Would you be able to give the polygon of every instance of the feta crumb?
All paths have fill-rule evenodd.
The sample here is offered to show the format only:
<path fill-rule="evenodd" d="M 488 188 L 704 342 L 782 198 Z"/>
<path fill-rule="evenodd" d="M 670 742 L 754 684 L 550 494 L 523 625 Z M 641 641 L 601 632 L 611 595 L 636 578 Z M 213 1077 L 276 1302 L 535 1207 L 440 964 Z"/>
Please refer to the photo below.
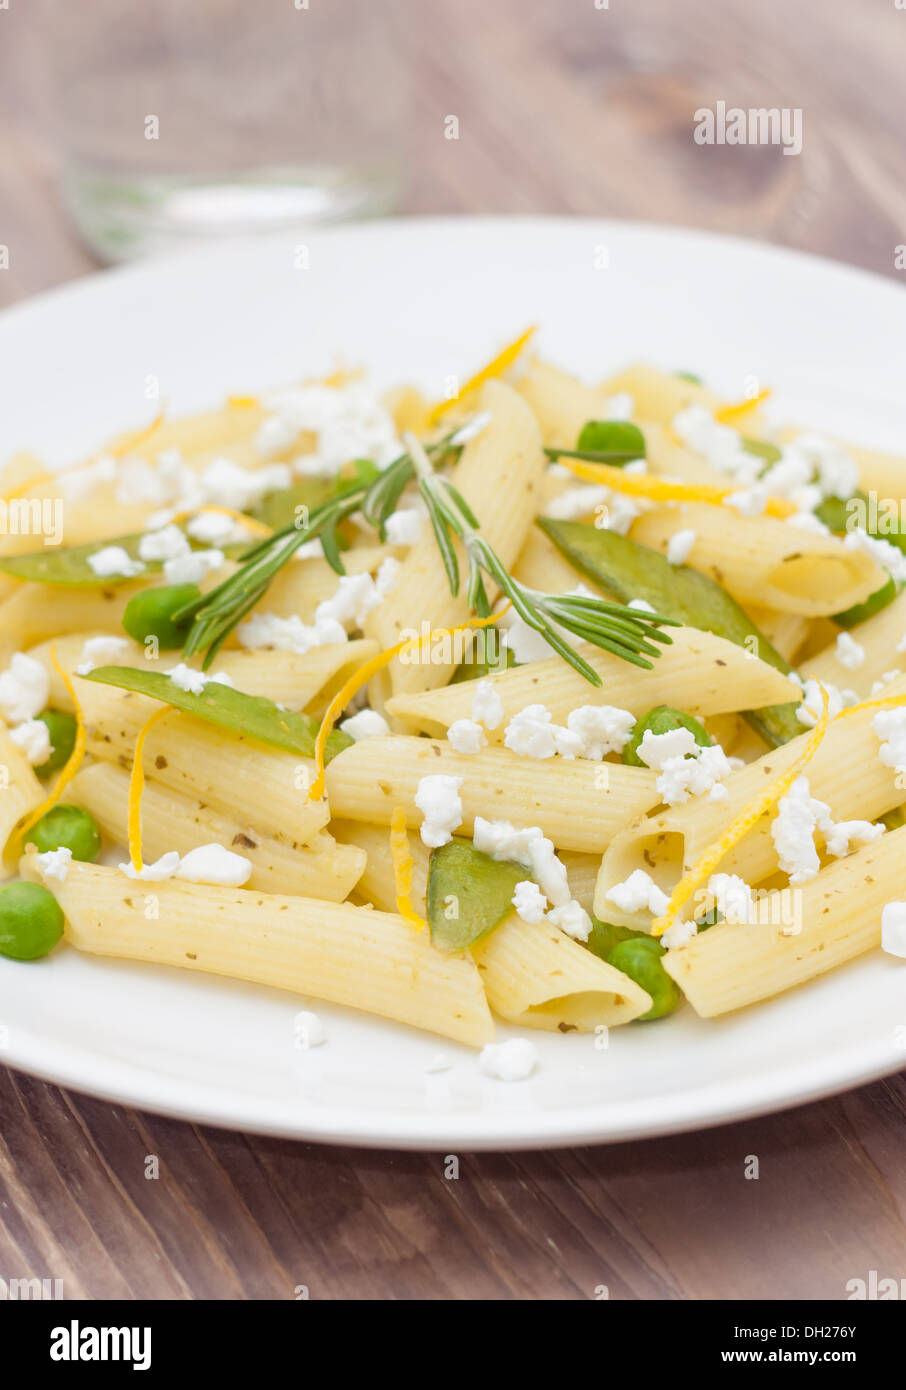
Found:
<path fill-rule="evenodd" d="M 898 773 L 906 772 L 906 707 L 898 707 L 877 712 L 872 721 L 872 727 L 880 743 L 878 755 L 882 765 L 895 769 Z"/>
<path fill-rule="evenodd" d="M 897 583 L 906 583 L 906 555 L 900 549 L 884 539 L 873 537 L 859 527 L 845 533 L 843 540 L 844 547 L 851 550 L 862 550 L 886 570 Z"/>
<path fill-rule="evenodd" d="M 336 590 L 330 598 L 321 601 L 316 608 L 315 623 L 331 620 L 343 626 L 349 624 L 361 628 L 368 614 L 382 602 L 382 597 L 371 575 L 366 572 L 361 574 L 340 576 Z"/>
<path fill-rule="evenodd" d="M 593 513 L 598 506 L 609 503 L 612 495 L 610 489 L 603 485 L 592 484 L 567 488 L 548 503 L 546 511 L 549 517 L 564 520 L 577 520 Z"/>
<path fill-rule="evenodd" d="M 190 584 L 200 584 L 209 572 L 221 568 L 225 559 L 223 551 L 216 549 L 190 551 L 164 561 L 163 571 L 166 582 L 173 585 Z"/>
<path fill-rule="evenodd" d="M 640 760 L 653 770 L 661 771 L 667 762 L 677 758 L 696 755 L 699 747 L 692 732 L 687 728 L 680 726 L 660 734 L 655 733 L 647 728 L 637 750 Z"/>
<path fill-rule="evenodd" d="M 178 851 L 170 851 L 151 864 L 145 864 L 141 871 L 136 871 L 131 863 L 120 863 L 117 868 L 129 878 L 157 882 L 172 878 L 180 864 L 180 857 Z"/>
<path fill-rule="evenodd" d="M 814 840 L 815 829 L 830 824 L 829 806 L 811 797 L 807 776 L 801 775 L 794 781 L 786 795 L 780 798 L 771 829 L 772 838 L 778 857 L 779 866 L 789 877 L 790 884 L 801 884 L 817 875 L 820 863 Z"/>
<path fill-rule="evenodd" d="M 535 704 L 526 707 L 511 718 L 506 728 L 504 739 L 505 746 L 518 754 L 537 759 L 546 759 L 558 753 L 567 758 L 574 758 L 581 749 L 582 741 L 579 735 L 552 722 L 552 715 L 543 705 Z"/>
<path fill-rule="evenodd" d="M 190 553 L 189 542 L 181 529 L 173 523 L 159 529 L 146 532 L 141 538 L 139 544 L 139 556 L 143 561 L 152 562 L 172 560 Z"/>
<path fill-rule="evenodd" d="M 836 857 L 843 857 L 849 854 L 851 842 L 862 845 L 874 842 L 885 833 L 886 827 L 881 823 L 874 823 L 864 820 L 837 821 L 825 830 L 825 844 L 828 853 Z"/>
<path fill-rule="evenodd" d="M 244 885 L 251 875 L 253 866 L 250 860 L 216 843 L 211 843 L 194 848 L 181 858 L 174 872 L 174 877 L 192 882 L 238 888 Z"/>
<path fill-rule="evenodd" d="M 234 511 L 246 511 L 268 492 L 288 488 L 292 480 L 292 470 L 286 465 L 278 464 L 256 469 L 248 469 L 225 457 L 218 457 L 209 463 L 198 480 L 203 501 L 226 507 Z"/>
<path fill-rule="evenodd" d="M 83 676 L 89 674 L 97 665 L 115 664 L 120 655 L 130 646 L 128 640 L 110 635 L 102 635 L 87 639 L 83 644 L 80 663 L 76 667 L 76 674 Z"/>
<path fill-rule="evenodd" d="M 675 532 L 669 539 L 667 549 L 667 558 L 670 564 L 677 566 L 684 565 L 697 539 L 697 532 L 691 528 L 684 528 Z"/>
<path fill-rule="evenodd" d="M 620 753 L 629 739 L 636 722 L 636 716 L 629 711 L 610 705 L 584 705 L 570 712 L 567 717 L 567 729 L 580 738 L 582 744 L 579 757 L 600 762 L 607 753 Z"/>
<path fill-rule="evenodd" d="M 202 693 L 209 679 L 204 672 L 192 668 L 182 662 L 177 665 L 165 671 L 164 674 L 168 675 L 175 686 L 183 692 L 198 695 Z"/>
<path fill-rule="evenodd" d="M 809 678 L 804 681 L 795 673 L 791 672 L 789 678 L 803 690 L 803 700 L 796 710 L 796 719 L 808 728 L 814 727 L 822 712 L 823 706 L 820 684 L 816 679 Z M 830 681 L 822 682 L 828 694 L 828 709 L 830 718 L 835 718 L 845 707 L 858 702 L 859 697 L 854 691 L 847 689 L 842 690 Z"/>
<path fill-rule="evenodd" d="M 592 925 L 590 916 L 578 901 L 572 899 L 569 903 L 554 908 L 547 914 L 546 921 L 550 926 L 555 926 L 574 939 L 583 942 L 587 941 Z"/>
<path fill-rule="evenodd" d="M 186 529 L 190 537 L 204 545 L 216 547 L 243 542 L 249 538 L 249 530 L 230 515 L 211 510 L 199 512 L 187 522 Z"/>
<path fill-rule="evenodd" d="M 830 527 L 825 524 L 812 512 L 805 510 L 800 510 L 785 518 L 786 524 L 802 530 L 809 531 L 820 535 L 827 536 L 832 534 Z"/>
<path fill-rule="evenodd" d="M 295 1047 L 300 1050 L 306 1050 L 323 1045 L 326 1041 L 326 1033 L 321 1019 L 316 1013 L 309 1011 L 300 1011 L 294 1016 L 293 1027 Z"/>
<path fill-rule="evenodd" d="M 606 898 L 624 912 L 633 913 L 646 910 L 659 917 L 667 908 L 670 899 L 645 870 L 635 869 L 624 882 L 616 884 L 606 892 Z"/>
<path fill-rule="evenodd" d="M 531 627 L 511 608 L 500 616 L 504 627 L 504 641 L 507 648 L 512 651 L 516 662 L 520 664 L 546 660 L 554 655 L 553 649 L 538 630 Z"/>
<path fill-rule="evenodd" d="M 724 499 L 724 504 L 733 507 L 744 517 L 751 518 L 763 515 L 767 506 L 768 496 L 767 488 L 763 484 L 757 483 L 749 487 L 733 492 Z"/>
<path fill-rule="evenodd" d="M 695 921 L 691 919 L 684 920 L 678 919 L 671 924 L 662 934 L 659 939 L 662 946 L 667 950 L 676 949 L 685 945 L 698 935 L 698 927 Z"/>
<path fill-rule="evenodd" d="M 742 489 L 756 483 L 764 461 L 745 450 L 740 433 L 716 420 L 709 410 L 700 405 L 690 405 L 676 414 L 672 421 L 672 429 L 687 447 L 703 455 L 710 466 L 717 471 L 729 475 Z"/>
<path fill-rule="evenodd" d="M 510 822 L 491 820 L 476 815 L 473 832 L 473 847 L 499 861 L 514 861 L 529 869 L 548 901 L 557 907 L 565 906 L 571 899 L 566 869 L 555 853 L 553 843 L 537 826 L 517 829 Z"/>
<path fill-rule="evenodd" d="M 874 696 L 882 692 L 887 685 L 896 679 L 902 674 L 901 670 L 898 668 L 883 673 L 879 679 L 872 683 L 870 690 L 870 695 Z"/>
<path fill-rule="evenodd" d="M 454 721 L 447 730 L 447 740 L 457 752 L 465 754 L 473 754 L 478 752 L 487 745 L 488 741 L 484 730 L 480 724 L 472 720 L 463 718 Z"/>
<path fill-rule="evenodd" d="M 892 901 L 883 906 L 881 922 L 881 948 L 887 953 L 900 958 L 906 958 L 906 902 Z"/>
<path fill-rule="evenodd" d="M 459 791 L 464 779 L 446 774 L 435 774 L 421 777 L 415 795 L 415 804 L 424 816 L 420 831 L 422 842 L 430 848 L 437 848 L 449 841 L 454 831 L 462 824 L 463 812 Z"/>
<path fill-rule="evenodd" d="M 850 670 L 856 670 L 864 663 L 866 655 L 865 648 L 846 631 L 841 631 L 837 637 L 835 647 L 835 655 L 840 664 Z"/>
<path fill-rule="evenodd" d="M 511 902 L 519 917 L 524 921 L 531 924 L 539 924 L 544 920 L 548 904 L 545 896 L 534 882 L 530 880 L 522 880 L 516 884 Z"/>
<path fill-rule="evenodd" d="M 485 1075 L 505 1081 L 520 1081 L 529 1077 L 537 1065 L 538 1055 L 534 1044 L 525 1039 L 517 1038 L 498 1044 L 486 1044 L 481 1051 L 479 1062 L 481 1070 Z"/>
<path fill-rule="evenodd" d="M 672 806 L 684 804 L 692 796 L 708 795 L 710 800 L 716 801 L 728 799 L 728 790 L 721 786 L 722 779 L 732 771 L 731 764 L 719 744 L 705 747 L 698 746 L 698 756 L 667 759 L 656 781 L 658 792 L 666 804 Z"/>
<path fill-rule="evenodd" d="M 489 679 L 481 679 L 476 685 L 472 701 L 472 720 L 481 723 L 489 731 L 495 730 L 502 722 L 504 713 L 502 700 Z"/>
<path fill-rule="evenodd" d="M 346 629 L 335 619 L 323 619 L 312 625 L 305 625 L 297 614 L 286 618 L 271 614 L 256 614 L 237 628 L 237 638 L 243 648 L 251 650 L 270 648 L 304 654 L 315 647 L 347 642 Z"/>
<path fill-rule="evenodd" d="M 332 387 L 319 383 L 274 393 L 266 403 L 272 413 L 265 418 L 256 437 L 256 446 L 261 454 L 268 456 L 290 449 L 302 433 L 317 435 L 317 451 L 304 457 L 310 472 L 316 469 L 324 476 L 335 476 L 346 463 L 358 458 L 370 458 L 382 469 L 402 454 L 393 418 L 370 384 L 360 381 L 353 381 L 346 385 Z"/>
<path fill-rule="evenodd" d="M 641 598 L 635 598 L 630 600 L 627 606 L 632 609 L 652 613 L 656 611 L 654 607 L 647 601 Z"/>
<path fill-rule="evenodd" d="M 393 591 L 396 585 L 401 568 L 401 563 L 394 556 L 386 556 L 381 562 L 375 577 L 375 590 L 381 600 Z"/>
<path fill-rule="evenodd" d="M 111 545 L 102 548 L 87 557 L 87 564 L 98 577 L 122 576 L 131 578 L 143 572 L 146 566 L 139 560 L 133 560 L 122 546 Z"/>
<path fill-rule="evenodd" d="M 411 546 L 418 540 L 421 533 L 423 522 L 423 515 L 417 508 L 401 508 L 390 515 L 386 522 L 386 536 L 388 544 L 403 546 Z"/>
<path fill-rule="evenodd" d="M 0 675 L 0 713 L 9 724 L 16 724 L 32 719 L 46 707 L 50 692 L 50 681 L 48 673 L 43 664 L 34 658 L 17 651 L 11 658 L 9 666 Z"/>
<path fill-rule="evenodd" d="M 718 909 L 729 923 L 751 924 L 755 919 L 755 907 L 751 888 L 739 875 L 724 873 L 711 874 L 708 883 L 708 891 L 713 895 Z"/>
<path fill-rule="evenodd" d="M 49 731 L 46 723 L 38 719 L 28 719 L 16 725 L 9 730 L 10 739 L 24 754 L 31 766 L 39 766 L 46 762 L 52 752 Z"/>
<path fill-rule="evenodd" d="M 42 877 L 63 883 L 66 879 L 73 858 L 71 848 L 61 846 L 55 849 L 37 854 L 36 862 Z"/>
<path fill-rule="evenodd" d="M 369 738 L 385 736 L 390 733 L 390 725 L 379 712 L 366 707 L 342 721 L 339 726 L 342 732 L 346 733 L 356 742 Z"/>

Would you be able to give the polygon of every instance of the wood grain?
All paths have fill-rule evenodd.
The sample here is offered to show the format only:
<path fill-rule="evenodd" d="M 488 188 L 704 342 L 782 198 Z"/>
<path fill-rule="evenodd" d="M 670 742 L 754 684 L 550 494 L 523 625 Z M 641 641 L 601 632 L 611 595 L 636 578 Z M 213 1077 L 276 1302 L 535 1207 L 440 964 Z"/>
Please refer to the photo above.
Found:
<path fill-rule="evenodd" d="M 906 1273 L 906 1076 L 784 1114 L 671 1139 L 548 1154 L 460 1155 L 460 1178 L 445 1180 L 443 1157 L 322 1148 L 202 1128 L 130 1111 L 0 1069 L 0 1277 L 62 1277 L 66 1298 L 293 1299 L 299 1285 L 320 1299 L 593 1299 L 603 1285 L 614 1299 L 840 1299 L 849 1278 Z M 404 212 L 568 212 L 641 218 L 731 231 L 831 255 L 894 277 L 895 246 L 906 242 L 906 13 L 885 0 L 761 0 L 616 1 L 599 11 L 587 0 L 402 0 L 416 83 Z M 64 217 L 37 10 L 14 1 L 0 16 L 0 242 L 10 247 L 10 268 L 0 274 L 0 303 L 10 303 L 95 268 Z M 741 106 L 796 106 L 804 112 L 804 150 L 796 159 L 769 148 L 697 147 L 691 137 L 694 111 L 719 99 Z M 445 141 L 442 123 L 452 113 L 460 119 L 460 140 Z M 750 1155 L 759 1159 L 758 1181 L 743 1176 Z M 159 1159 L 159 1178 L 145 1178 L 147 1156 Z"/>

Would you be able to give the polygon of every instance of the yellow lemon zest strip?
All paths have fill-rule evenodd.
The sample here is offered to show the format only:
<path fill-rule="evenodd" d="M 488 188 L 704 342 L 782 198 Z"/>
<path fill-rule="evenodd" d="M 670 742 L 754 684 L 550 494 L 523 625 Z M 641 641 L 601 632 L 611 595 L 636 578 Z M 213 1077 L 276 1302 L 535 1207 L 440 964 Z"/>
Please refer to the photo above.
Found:
<path fill-rule="evenodd" d="M 771 391 L 768 387 L 759 392 L 756 396 L 725 405 L 715 410 L 714 415 L 716 420 L 721 423 L 726 423 L 738 420 L 756 409 L 771 396 Z"/>
<path fill-rule="evenodd" d="M 740 491 L 738 487 L 688 483 L 664 476 L 627 474 L 620 468 L 612 465 L 563 457 L 557 460 L 578 477 L 585 480 L 604 484 L 616 491 L 653 500 L 702 502 L 722 506 L 731 495 Z M 785 498 L 768 497 L 765 513 L 771 517 L 785 518 L 795 513 L 796 506 Z"/>
<path fill-rule="evenodd" d="M 173 706 L 165 705 L 153 713 L 143 725 L 137 736 L 129 784 L 128 807 L 128 846 L 131 863 L 136 872 L 142 872 L 143 866 L 141 836 L 141 801 L 145 779 L 143 765 L 143 756 L 145 740 L 151 729 L 173 710 Z"/>
<path fill-rule="evenodd" d="M 822 703 L 822 712 L 809 736 L 802 752 L 789 769 L 773 781 L 764 791 L 737 814 L 722 835 L 702 852 L 689 871 L 674 888 L 665 912 L 654 920 L 651 927 L 652 936 L 659 937 L 671 925 L 682 907 L 728 852 L 786 792 L 816 752 L 821 743 L 829 723 L 829 700 L 827 690 L 818 682 Z"/>
<path fill-rule="evenodd" d="M 57 804 L 67 785 L 72 781 L 79 769 L 85 753 L 87 738 L 83 714 L 71 677 L 62 667 L 58 661 L 55 645 L 51 645 L 49 653 L 51 662 L 61 678 L 74 706 L 77 726 L 72 752 L 60 773 L 53 790 L 43 802 L 29 814 L 13 837 L 12 843 L 24 844 L 27 832 L 46 814 Z"/>
<path fill-rule="evenodd" d="M 227 397 L 227 407 L 230 409 L 240 410 L 253 409 L 258 407 L 259 401 L 257 397 L 253 395 L 232 394 Z"/>
<path fill-rule="evenodd" d="M 473 618 L 466 622 L 447 628 L 440 628 L 399 643 L 379 653 L 354 671 L 333 697 L 326 710 L 317 734 L 314 754 L 316 769 L 316 777 L 309 789 L 308 800 L 318 800 L 324 793 L 324 771 L 326 742 L 337 718 L 350 700 L 372 676 L 389 664 L 392 659 L 404 650 L 416 649 L 438 637 L 447 636 L 473 628 L 483 628 L 495 623 L 511 605 L 508 600 L 498 611 L 483 619 Z"/>
<path fill-rule="evenodd" d="M 424 930 L 427 922 L 415 911 L 410 897 L 414 867 L 414 863 L 409 846 L 406 822 L 406 808 L 398 805 L 393 810 L 390 823 L 390 848 L 393 867 L 397 910 L 401 916 L 420 931 Z"/>
<path fill-rule="evenodd" d="M 532 325 L 468 380 L 455 397 L 436 403 L 429 411 L 427 417 L 427 425 L 433 425 L 458 402 L 489 380 L 500 376 L 515 362 L 524 347 L 536 330 L 536 326 Z"/>

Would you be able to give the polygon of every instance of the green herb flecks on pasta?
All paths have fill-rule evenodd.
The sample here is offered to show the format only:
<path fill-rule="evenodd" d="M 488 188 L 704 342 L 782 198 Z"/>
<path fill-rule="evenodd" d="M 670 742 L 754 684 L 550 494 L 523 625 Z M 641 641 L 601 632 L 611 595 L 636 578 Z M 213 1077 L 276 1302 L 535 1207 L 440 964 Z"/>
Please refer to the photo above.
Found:
<path fill-rule="evenodd" d="M 89 673 L 86 679 L 114 686 L 153 698 L 194 716 L 275 747 L 306 757 L 313 757 L 319 722 L 308 715 L 286 710 L 264 697 L 247 694 L 215 680 L 209 681 L 200 695 L 184 691 L 165 673 L 117 666 L 101 666 Z M 327 739 L 327 760 L 350 745 L 352 740 L 340 731 L 333 731 Z"/>

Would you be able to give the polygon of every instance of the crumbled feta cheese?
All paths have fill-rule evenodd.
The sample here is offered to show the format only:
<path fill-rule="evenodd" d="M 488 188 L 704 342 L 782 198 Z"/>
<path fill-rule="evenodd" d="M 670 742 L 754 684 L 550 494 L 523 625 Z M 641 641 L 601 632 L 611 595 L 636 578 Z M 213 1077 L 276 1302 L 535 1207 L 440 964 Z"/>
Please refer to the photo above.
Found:
<path fill-rule="evenodd" d="M 606 898 L 624 912 L 632 913 L 646 910 L 659 917 L 667 909 L 669 898 L 645 870 L 635 869 L 624 882 L 613 885 L 606 893 Z"/>
<path fill-rule="evenodd" d="M 879 679 L 872 683 L 870 690 L 870 695 L 875 696 L 882 692 L 887 685 L 899 677 L 903 673 L 897 668 L 883 673 Z"/>
<path fill-rule="evenodd" d="M 667 549 L 667 558 L 670 564 L 677 566 L 684 565 L 697 540 L 697 532 L 691 528 L 682 528 L 674 533 L 669 539 Z"/>
<path fill-rule="evenodd" d="M 174 877 L 192 882 L 210 884 L 236 888 L 244 885 L 252 874 L 253 866 L 250 860 L 216 843 L 211 843 L 194 848 L 181 858 L 174 872 Z"/>
<path fill-rule="evenodd" d="M 831 529 L 810 511 L 798 511 L 785 519 L 787 525 L 793 526 L 799 529 L 812 532 L 816 534 L 827 536 L 832 534 Z"/>
<path fill-rule="evenodd" d="M 465 754 L 473 754 L 478 752 L 487 745 L 488 741 L 484 730 L 480 724 L 472 720 L 463 718 L 454 721 L 447 730 L 447 740 L 457 752 Z"/>
<path fill-rule="evenodd" d="M 401 568 L 400 562 L 394 556 L 386 556 L 381 562 L 375 577 L 375 589 L 378 596 L 381 600 L 394 590 Z"/>
<path fill-rule="evenodd" d="M 480 1068 L 485 1075 L 505 1081 L 520 1081 L 529 1077 L 537 1065 L 537 1051 L 533 1043 L 519 1037 L 500 1044 L 485 1044 L 480 1055 Z"/>
<path fill-rule="evenodd" d="M 589 515 L 600 505 L 609 503 L 611 496 L 611 490 L 603 485 L 590 484 L 568 488 L 550 501 L 546 507 L 547 515 L 555 519 L 576 520 Z"/>
<path fill-rule="evenodd" d="M 777 814 L 772 823 L 771 832 L 780 867 L 788 876 L 791 884 L 803 883 L 815 876 L 821 866 L 814 841 L 815 829 L 831 825 L 829 806 L 811 797 L 807 776 L 799 775 L 787 793 L 778 801 Z"/>
<path fill-rule="evenodd" d="M 33 718 L 47 706 L 50 692 L 50 679 L 47 671 L 41 662 L 21 652 L 15 652 L 12 657 L 9 665 L 0 676 L 0 713 L 9 724 L 17 724 Z"/>
<path fill-rule="evenodd" d="M 598 504 L 602 509 L 598 514 L 596 522 L 598 527 L 619 535 L 626 536 L 633 522 L 642 514 L 642 507 L 625 494 L 613 491 L 605 504 Z M 627 465 L 624 471 L 629 471 L 632 465 Z"/>
<path fill-rule="evenodd" d="M 355 575 L 348 574 L 340 576 L 337 589 L 331 597 L 320 602 L 315 613 L 315 624 L 331 620 L 343 625 L 352 624 L 358 628 L 362 627 L 368 614 L 382 602 L 382 597 L 371 575 L 366 572 Z"/>
<path fill-rule="evenodd" d="M 864 663 L 866 654 L 864 646 L 859 643 L 846 631 L 841 631 L 837 637 L 835 647 L 835 655 L 840 664 L 850 670 L 856 670 Z"/>
<path fill-rule="evenodd" d="M 880 744 L 878 756 L 883 765 L 895 769 L 898 773 L 906 772 L 906 707 L 902 706 L 880 711 L 872 719 L 872 727 L 879 740 Z"/>
<path fill-rule="evenodd" d="M 495 730 L 502 722 L 504 713 L 502 699 L 490 680 L 482 679 L 476 683 L 472 701 L 472 720 L 481 723 L 489 731 Z"/>
<path fill-rule="evenodd" d="M 507 648 L 512 651 L 515 660 L 519 665 L 548 659 L 554 655 L 553 650 L 539 631 L 531 627 L 511 608 L 499 616 L 504 628 L 504 641 Z"/>
<path fill-rule="evenodd" d="M 476 815 L 473 832 L 473 846 L 498 861 L 514 861 L 529 869 L 545 897 L 556 907 L 566 906 L 571 900 L 566 868 L 556 855 L 552 841 L 545 836 L 539 827 L 515 828 L 510 822 L 489 820 Z"/>
<path fill-rule="evenodd" d="M 205 545 L 219 548 L 229 544 L 236 544 L 247 540 L 250 534 L 248 529 L 231 516 L 211 510 L 199 512 L 187 522 L 186 529 L 191 538 Z"/>
<path fill-rule="evenodd" d="M 322 620 L 307 626 L 296 614 L 286 618 L 271 614 L 256 614 L 237 628 L 237 638 L 242 647 L 249 650 L 270 648 L 304 654 L 315 647 L 347 642 L 347 631 L 336 619 Z"/>
<path fill-rule="evenodd" d="M 192 668 L 182 662 L 164 672 L 169 676 L 173 684 L 183 692 L 198 695 L 202 693 L 210 678 L 203 672 Z"/>
<path fill-rule="evenodd" d="M 297 1049 L 306 1050 L 323 1045 L 326 1041 L 326 1033 L 321 1019 L 316 1013 L 309 1011 L 300 1011 L 294 1016 L 293 1029 L 295 1045 Z"/>
<path fill-rule="evenodd" d="M 57 481 L 61 495 L 66 501 L 79 502 L 89 496 L 97 487 L 113 483 L 117 479 L 118 461 L 111 455 L 103 455 L 90 464 L 63 472 Z"/>
<path fill-rule="evenodd" d="M 292 481 L 292 472 L 288 466 L 279 464 L 257 469 L 248 469 L 225 457 L 212 459 L 198 479 L 204 501 L 228 508 L 234 511 L 246 511 L 269 492 L 288 488 Z"/>
<path fill-rule="evenodd" d="M 119 466 L 115 496 L 117 503 L 127 506 L 146 504 L 159 507 L 167 499 L 169 492 L 166 480 L 160 477 L 157 469 L 146 460 L 140 457 L 129 457 L 122 460 Z"/>
<path fill-rule="evenodd" d="M 810 464 L 817 477 L 822 497 L 848 498 L 857 490 L 859 483 L 859 472 L 857 463 L 839 444 L 815 434 L 800 434 L 787 448 L 790 453 L 804 457 Z"/>
<path fill-rule="evenodd" d="M 751 888 L 739 875 L 723 873 L 711 874 L 708 883 L 708 890 L 714 897 L 717 908 L 728 922 L 746 924 L 755 921 L 755 907 Z"/>
<path fill-rule="evenodd" d="M 62 883 L 65 882 L 73 857 L 71 849 L 67 847 L 62 846 L 36 855 L 36 862 L 42 877 Z"/>
<path fill-rule="evenodd" d="M 124 651 L 130 646 L 128 640 L 110 635 L 101 635 L 87 640 L 83 643 L 80 662 L 76 667 L 76 674 L 84 676 L 88 674 L 98 665 L 115 664 Z"/>
<path fill-rule="evenodd" d="M 641 598 L 633 598 L 627 605 L 629 608 L 650 613 L 654 613 L 656 610 L 649 602 Z"/>
<path fill-rule="evenodd" d="M 680 726 L 658 734 L 647 728 L 637 750 L 640 760 L 651 769 L 658 771 L 663 770 L 667 762 L 677 758 L 694 757 L 700 749 L 692 732 L 687 728 Z"/>
<path fill-rule="evenodd" d="M 366 708 L 340 722 L 339 728 L 357 742 L 368 738 L 384 736 L 390 734 L 390 726 L 381 714 L 377 711 Z"/>
<path fill-rule="evenodd" d="M 861 550 L 867 554 L 886 570 L 897 583 L 906 583 L 906 555 L 900 549 L 884 539 L 873 537 L 859 527 L 845 533 L 843 540 L 844 547 L 853 550 Z"/>
<path fill-rule="evenodd" d="M 746 451 L 740 434 L 729 426 L 722 424 L 702 405 L 689 405 L 673 417 L 672 429 L 687 447 L 703 455 L 712 468 L 731 477 L 743 488 L 750 486 L 757 480 L 764 461 Z"/>
<path fill-rule="evenodd" d="M 47 724 L 40 719 L 28 719 L 16 725 L 9 730 L 10 740 L 23 752 L 31 766 L 39 766 L 46 762 L 51 752 L 50 736 Z"/>
<path fill-rule="evenodd" d="M 898 901 L 891 901 L 882 908 L 881 929 L 881 948 L 887 953 L 900 958 L 906 958 L 906 902 Z"/>
<path fill-rule="evenodd" d="M 165 561 L 180 557 L 190 553 L 189 543 L 183 531 L 173 523 L 159 529 L 146 532 L 139 541 L 139 555 L 142 560 L 148 562 Z"/>
<path fill-rule="evenodd" d="M 268 456 L 289 450 L 303 432 L 317 435 L 316 453 L 306 456 L 306 463 L 316 464 L 324 476 L 336 475 L 345 464 L 356 458 L 371 458 L 380 467 L 385 467 L 403 452 L 396 435 L 393 418 L 369 384 L 356 381 L 344 386 L 334 387 L 317 384 L 275 394 L 267 403 L 273 411 L 262 424 L 255 439 L 260 454 Z"/>
<path fill-rule="evenodd" d="M 504 738 L 505 746 L 518 754 L 538 759 L 545 759 L 557 753 L 568 758 L 573 758 L 581 751 L 582 741 L 578 734 L 553 723 L 551 713 L 542 704 L 529 705 L 514 716 L 507 725 Z"/>
<path fill-rule="evenodd" d="M 582 942 L 587 941 L 592 925 L 589 915 L 579 902 L 574 899 L 562 906 L 553 908 L 546 917 L 547 924 L 557 927 L 572 938 Z"/>
<path fill-rule="evenodd" d="M 463 810 L 459 792 L 464 778 L 443 774 L 434 774 L 420 778 L 415 795 L 415 804 L 424 816 L 420 831 L 422 842 L 430 848 L 437 848 L 450 840 L 454 831 L 462 824 Z"/>
<path fill-rule="evenodd" d="M 691 919 L 683 920 L 678 918 L 663 932 L 659 939 L 661 945 L 667 950 L 677 949 L 689 943 L 698 933 L 697 923 Z"/>
<path fill-rule="evenodd" d="M 538 924 L 543 921 L 547 910 L 547 899 L 534 882 L 530 880 L 522 880 L 516 884 L 511 902 L 519 917 L 524 921 L 531 924 Z"/>
<path fill-rule="evenodd" d="M 881 837 L 885 832 L 886 827 L 881 823 L 873 823 L 865 820 L 835 821 L 825 832 L 825 842 L 828 853 L 836 857 L 843 857 L 849 854 L 851 842 L 862 845 L 873 842 Z"/>
<path fill-rule="evenodd" d="M 701 796 L 708 794 L 710 799 L 716 801 L 728 799 L 728 790 L 721 785 L 722 779 L 733 770 L 720 744 L 703 747 L 696 745 L 698 755 L 691 757 L 679 757 L 667 760 L 656 781 L 657 790 L 666 804 L 672 806 L 683 804 L 692 796 Z"/>
<path fill-rule="evenodd" d="M 746 488 L 740 489 L 728 495 L 724 500 L 724 504 L 733 507 L 744 517 L 751 518 L 763 515 L 766 509 L 768 498 L 767 488 L 763 484 L 757 483 Z"/>
<path fill-rule="evenodd" d="M 168 584 L 178 585 L 187 584 L 200 584 L 209 572 L 218 569 L 223 565 L 225 557 L 222 551 L 217 549 L 188 551 L 171 559 L 165 560 L 163 567 L 164 578 Z"/>
<path fill-rule="evenodd" d="M 390 515 L 386 522 L 386 534 L 387 542 L 392 545 L 411 546 L 418 540 L 421 533 L 423 522 L 423 514 L 417 508 L 401 508 Z"/>
<path fill-rule="evenodd" d="M 102 548 L 87 557 L 87 564 L 98 577 L 134 577 L 144 571 L 145 566 L 140 560 L 133 560 L 122 546 L 111 545 Z"/>
<path fill-rule="evenodd" d="M 608 399 L 604 404 L 602 418 L 609 420 L 618 420 L 623 421 L 630 420 L 634 412 L 634 401 L 631 394 L 624 391 L 616 394 Z"/>
<path fill-rule="evenodd" d="M 629 739 L 636 720 L 635 715 L 629 711 L 610 705 L 584 705 L 570 712 L 567 717 L 567 728 L 581 739 L 581 748 L 578 755 L 585 759 L 599 761 L 608 753 L 620 753 Z"/>
<path fill-rule="evenodd" d="M 180 863 L 180 857 L 178 851 L 170 851 L 151 864 L 145 864 L 140 871 L 136 871 L 131 863 L 120 863 L 118 867 L 128 878 L 155 882 L 167 880 L 173 877 Z"/>
<path fill-rule="evenodd" d="M 822 712 L 823 706 L 821 691 L 822 683 L 827 691 L 829 718 L 835 718 L 845 708 L 858 702 L 859 697 L 854 691 L 847 689 L 842 690 L 828 680 L 820 683 L 811 677 L 804 681 L 795 673 L 790 673 L 790 677 L 804 692 L 803 700 L 796 710 L 797 720 L 807 727 L 814 727 Z"/>

